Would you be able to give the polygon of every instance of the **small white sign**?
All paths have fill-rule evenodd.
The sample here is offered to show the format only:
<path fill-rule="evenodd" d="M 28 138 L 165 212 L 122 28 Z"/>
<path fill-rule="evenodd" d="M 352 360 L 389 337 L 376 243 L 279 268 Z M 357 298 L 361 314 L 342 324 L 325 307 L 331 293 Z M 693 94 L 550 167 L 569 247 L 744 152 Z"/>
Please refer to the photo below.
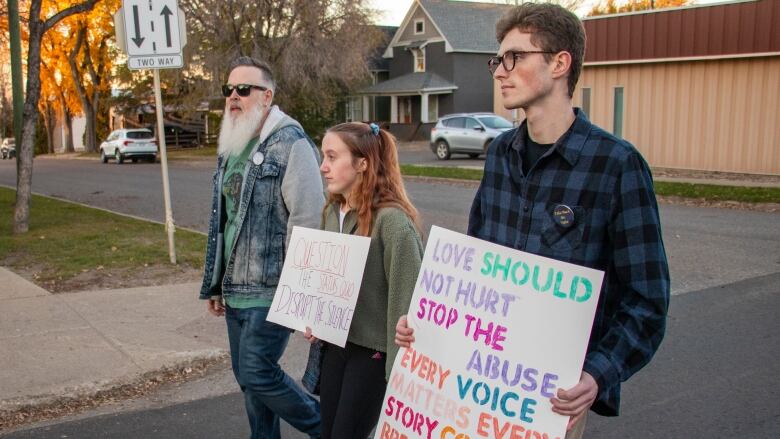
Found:
<path fill-rule="evenodd" d="M 183 46 L 180 34 L 180 11 L 177 4 L 177 0 L 123 0 L 122 10 L 124 21 L 124 33 L 126 41 L 126 50 L 129 57 L 144 57 L 166 55 L 181 55 Z"/>
<path fill-rule="evenodd" d="M 370 238 L 306 228 L 297 226 L 293 229 L 282 271 L 267 320 L 303 332 L 308 326 L 316 338 L 341 346 L 345 346 L 361 284 L 370 242 Z"/>
<path fill-rule="evenodd" d="M 183 67 L 183 60 L 181 55 L 163 55 L 159 56 L 135 57 L 128 58 L 128 67 L 134 70 L 149 69 L 179 68 Z"/>

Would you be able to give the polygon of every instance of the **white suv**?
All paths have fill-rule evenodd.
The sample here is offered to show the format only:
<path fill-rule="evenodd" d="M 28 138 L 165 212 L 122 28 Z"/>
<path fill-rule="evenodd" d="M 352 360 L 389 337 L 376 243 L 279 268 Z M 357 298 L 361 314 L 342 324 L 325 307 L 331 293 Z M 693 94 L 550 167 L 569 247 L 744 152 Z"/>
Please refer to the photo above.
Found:
<path fill-rule="evenodd" d="M 150 162 L 155 162 L 157 154 L 157 143 L 152 132 L 147 129 L 120 129 L 112 132 L 104 142 L 100 145 L 101 163 L 107 163 L 110 158 L 114 158 L 117 164 L 122 164 L 125 159 L 131 159 L 134 164 L 140 159 L 144 159 Z"/>
<path fill-rule="evenodd" d="M 4 161 L 4 159 L 10 159 L 14 158 L 16 154 L 15 145 L 15 139 L 11 137 L 9 138 L 4 138 L 0 146 L 0 155 Z"/>
<path fill-rule="evenodd" d="M 476 159 L 480 154 L 487 153 L 487 147 L 494 138 L 513 127 L 512 123 L 493 113 L 460 113 L 441 117 L 435 126 L 431 129 L 430 146 L 437 158 L 441 160 L 448 160 L 453 153 L 462 153 Z"/>

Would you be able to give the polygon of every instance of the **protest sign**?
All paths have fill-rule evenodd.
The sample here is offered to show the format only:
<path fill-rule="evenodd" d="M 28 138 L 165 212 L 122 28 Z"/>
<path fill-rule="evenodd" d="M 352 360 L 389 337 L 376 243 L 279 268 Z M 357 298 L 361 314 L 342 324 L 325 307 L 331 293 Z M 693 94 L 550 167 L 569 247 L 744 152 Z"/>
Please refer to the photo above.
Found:
<path fill-rule="evenodd" d="M 344 347 L 346 342 L 360 287 L 371 238 L 324 231 L 295 226 L 293 229 L 278 286 L 267 319 L 275 323 L 303 332 L 308 326 L 317 338 Z"/>
<path fill-rule="evenodd" d="M 444 438 L 564 439 L 568 418 L 552 412 L 550 400 L 559 388 L 570 388 L 579 381 L 603 277 L 603 272 L 511 249 L 434 226 L 431 231 L 408 314 L 409 326 L 415 329 L 415 341 L 410 348 L 402 348 L 395 359 L 374 439 Z"/>

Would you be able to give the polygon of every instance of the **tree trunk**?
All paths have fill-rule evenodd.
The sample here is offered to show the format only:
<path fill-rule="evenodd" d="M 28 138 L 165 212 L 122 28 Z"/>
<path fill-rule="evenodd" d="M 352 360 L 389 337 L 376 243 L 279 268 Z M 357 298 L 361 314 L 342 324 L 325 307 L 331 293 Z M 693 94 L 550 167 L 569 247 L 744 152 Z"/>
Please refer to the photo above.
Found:
<path fill-rule="evenodd" d="M 91 105 L 82 106 L 86 123 L 85 128 L 85 140 L 84 147 L 86 152 L 97 152 L 96 137 L 96 113 L 94 107 Z"/>
<path fill-rule="evenodd" d="M 17 188 L 15 208 L 13 233 L 17 234 L 26 233 L 29 229 L 29 223 L 33 162 L 33 154 L 35 139 L 35 130 L 38 117 L 37 105 L 40 93 L 40 47 L 43 31 L 43 23 L 38 19 L 30 19 L 29 24 L 29 38 L 27 84 L 23 114 L 22 140 L 17 157 Z"/>
<path fill-rule="evenodd" d="M 72 120 L 72 116 L 69 109 L 65 108 L 64 113 L 64 125 L 65 133 L 64 144 L 63 148 L 64 152 L 72 153 L 75 152 L 73 137 Z"/>
<path fill-rule="evenodd" d="M 88 152 L 97 152 L 99 143 L 97 137 L 97 113 L 100 108 L 99 103 L 99 98 L 100 94 L 97 88 L 97 84 L 96 83 L 92 98 L 92 102 L 90 107 L 91 113 L 88 117 L 87 122 L 86 137 L 87 143 L 86 147 Z"/>
<path fill-rule="evenodd" d="M 44 123 L 47 135 L 47 154 L 54 154 L 54 133 L 56 126 L 56 114 L 54 110 L 51 105 L 47 102 L 45 109 L 42 113 L 44 119 Z"/>

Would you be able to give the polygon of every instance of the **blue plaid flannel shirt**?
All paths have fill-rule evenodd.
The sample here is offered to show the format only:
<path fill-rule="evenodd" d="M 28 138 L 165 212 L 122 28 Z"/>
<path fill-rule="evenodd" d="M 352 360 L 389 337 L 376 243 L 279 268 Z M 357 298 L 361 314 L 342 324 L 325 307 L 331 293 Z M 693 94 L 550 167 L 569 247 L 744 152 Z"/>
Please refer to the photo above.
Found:
<path fill-rule="evenodd" d="M 502 134 L 490 145 L 485 162 L 485 171 L 470 212 L 468 235 L 516 249 L 604 271 L 605 276 L 583 369 L 595 378 L 600 390 L 591 410 L 601 415 L 616 416 L 619 410 L 620 385 L 649 362 L 663 338 L 669 300 L 670 280 L 651 174 L 648 165 L 633 146 L 590 123 L 581 110 L 575 109 L 576 118 L 570 129 L 524 176 L 521 169 L 521 154 L 527 131 L 526 124 Z M 559 205 L 569 206 L 574 214 L 574 224 L 563 228 L 553 219 L 553 210 Z"/>

